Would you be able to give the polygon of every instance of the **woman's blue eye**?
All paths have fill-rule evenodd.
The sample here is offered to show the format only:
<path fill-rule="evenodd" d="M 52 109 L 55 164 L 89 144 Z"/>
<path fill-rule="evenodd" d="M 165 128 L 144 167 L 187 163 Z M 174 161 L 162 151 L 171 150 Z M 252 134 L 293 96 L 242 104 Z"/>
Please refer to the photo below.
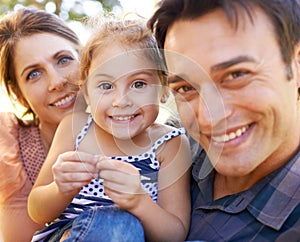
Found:
<path fill-rule="evenodd" d="M 63 64 L 62 65 L 67 63 L 73 60 L 73 58 L 68 56 L 67 56 L 60 58 L 58 62 L 59 64 Z"/>
<path fill-rule="evenodd" d="M 99 86 L 99 88 L 103 90 L 107 90 L 112 89 L 112 84 L 108 83 L 101 83 Z"/>
<path fill-rule="evenodd" d="M 27 80 L 33 80 L 39 77 L 41 73 L 39 71 L 35 70 L 31 72 L 30 72 L 27 77 Z"/>

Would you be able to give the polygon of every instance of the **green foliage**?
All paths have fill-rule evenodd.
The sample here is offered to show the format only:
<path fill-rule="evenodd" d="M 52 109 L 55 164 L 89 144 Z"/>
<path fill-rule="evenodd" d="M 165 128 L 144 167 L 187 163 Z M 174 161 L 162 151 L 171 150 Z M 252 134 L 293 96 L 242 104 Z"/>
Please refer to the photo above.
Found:
<path fill-rule="evenodd" d="M 50 2 L 54 3 L 56 7 L 54 13 L 60 16 L 66 20 L 76 20 L 81 19 L 88 16 L 88 12 L 85 11 L 84 7 L 84 3 L 88 3 L 86 2 L 97 4 L 97 1 L 99 6 L 99 11 L 101 9 L 101 5 L 104 10 L 110 12 L 114 6 L 121 6 L 120 1 L 118 0 L 0 0 L 0 15 L 8 11 L 14 10 L 15 7 L 24 6 L 29 7 L 33 7 L 46 10 L 46 5 Z"/>

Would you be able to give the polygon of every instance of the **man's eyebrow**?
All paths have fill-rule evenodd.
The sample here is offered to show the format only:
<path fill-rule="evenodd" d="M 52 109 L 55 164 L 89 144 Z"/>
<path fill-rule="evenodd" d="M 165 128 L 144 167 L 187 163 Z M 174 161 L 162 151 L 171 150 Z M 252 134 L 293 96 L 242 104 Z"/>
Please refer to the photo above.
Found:
<path fill-rule="evenodd" d="M 177 75 L 171 75 L 169 76 L 168 77 L 168 84 L 173 83 L 179 82 L 184 80 L 185 79 Z"/>
<path fill-rule="evenodd" d="M 234 65 L 238 64 L 242 62 L 256 62 L 256 60 L 252 57 L 245 55 L 241 56 L 238 56 L 232 59 L 215 65 L 210 68 L 211 70 L 211 72 L 213 72 L 226 69 Z"/>

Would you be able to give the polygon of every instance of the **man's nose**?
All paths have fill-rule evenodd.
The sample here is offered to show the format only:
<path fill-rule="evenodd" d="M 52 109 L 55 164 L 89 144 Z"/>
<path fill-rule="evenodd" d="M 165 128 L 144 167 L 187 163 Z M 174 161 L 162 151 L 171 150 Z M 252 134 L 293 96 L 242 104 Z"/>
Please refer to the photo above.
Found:
<path fill-rule="evenodd" d="M 225 125 L 226 118 L 230 113 L 229 109 L 225 105 L 226 101 L 221 94 L 217 87 L 213 84 L 209 83 L 209 84 L 203 86 L 199 94 L 198 110 L 198 121 L 200 129 L 205 132 L 213 133 L 213 128 L 218 126 L 218 129 L 222 129 L 225 130 L 224 127 L 220 127 L 220 123 Z"/>

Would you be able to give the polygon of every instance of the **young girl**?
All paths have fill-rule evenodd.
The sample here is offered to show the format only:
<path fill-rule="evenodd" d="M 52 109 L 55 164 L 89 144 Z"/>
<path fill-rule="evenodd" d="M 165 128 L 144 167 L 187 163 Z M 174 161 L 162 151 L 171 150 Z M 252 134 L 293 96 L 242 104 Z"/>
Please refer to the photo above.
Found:
<path fill-rule="evenodd" d="M 188 141 L 183 129 L 177 129 L 161 124 L 155 123 L 159 110 L 159 100 L 164 102 L 167 96 L 165 71 L 162 58 L 155 41 L 143 22 L 130 20 L 132 21 L 108 21 L 94 33 L 83 50 L 81 58 L 81 80 L 85 80 L 83 91 L 91 113 L 74 113 L 62 121 L 55 136 L 53 144 L 29 198 L 29 214 L 38 223 L 53 222 L 34 236 L 33 241 L 47 240 L 52 236 L 59 238 L 65 230 L 71 227 L 67 241 L 74 241 L 79 237 L 85 241 L 139 241 L 139 236 L 144 240 L 143 230 L 138 230 L 137 223 L 132 226 L 125 221 L 134 221 L 128 216 L 137 217 L 144 227 L 146 241 L 183 241 L 188 233 L 190 208 L 189 181 L 190 151 Z M 125 229 L 115 228 L 125 223 Z M 126 232 L 133 235 L 126 239 Z M 110 219 L 112 213 L 118 214 Z M 103 212 L 108 208 L 108 213 Z"/>

